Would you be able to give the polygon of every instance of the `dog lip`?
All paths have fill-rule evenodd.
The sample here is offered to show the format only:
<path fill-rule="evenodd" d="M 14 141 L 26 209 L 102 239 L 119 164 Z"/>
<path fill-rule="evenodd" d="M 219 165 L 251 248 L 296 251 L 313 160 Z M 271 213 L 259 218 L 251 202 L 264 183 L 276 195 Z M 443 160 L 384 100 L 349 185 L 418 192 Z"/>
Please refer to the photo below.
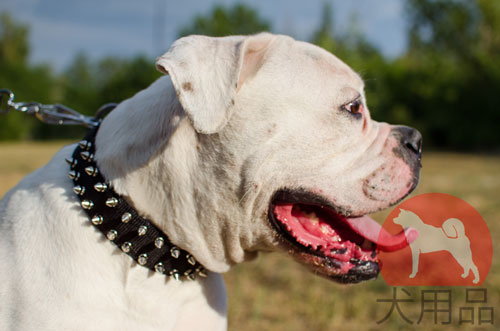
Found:
<path fill-rule="evenodd" d="M 365 263 L 357 265 L 351 269 L 349 271 L 345 277 L 346 283 L 356 283 L 367 280 L 376 279 L 380 271 L 379 264 L 371 261 L 366 261 Z"/>
<path fill-rule="evenodd" d="M 332 210 L 336 213 L 344 217 L 349 217 L 349 215 L 353 215 L 352 211 L 346 208 L 342 208 L 333 204 L 331 201 L 317 194 L 312 193 L 308 190 L 301 188 L 292 190 L 290 189 L 283 189 L 276 191 L 271 200 L 270 205 L 272 204 L 275 205 L 285 203 L 296 203 L 313 205 L 318 206 L 323 206 Z M 355 215 L 358 216 L 364 216 L 362 215 Z"/>

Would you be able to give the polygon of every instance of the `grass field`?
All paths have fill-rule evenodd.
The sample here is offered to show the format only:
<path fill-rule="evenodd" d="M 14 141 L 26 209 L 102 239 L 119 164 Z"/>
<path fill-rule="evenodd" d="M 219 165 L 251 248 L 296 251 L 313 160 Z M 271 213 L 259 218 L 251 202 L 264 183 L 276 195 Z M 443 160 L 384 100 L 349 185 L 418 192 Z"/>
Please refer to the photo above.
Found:
<path fill-rule="evenodd" d="M 353 286 L 338 285 L 316 276 L 281 254 L 263 254 L 255 261 L 239 265 L 225 275 L 229 298 L 229 329 L 238 331 L 257 330 L 317 331 L 322 330 L 417 330 L 500 329 L 499 319 L 495 317 L 495 325 L 478 324 L 477 311 L 478 307 L 493 307 L 496 316 L 500 315 L 500 264 L 498 260 L 500 249 L 496 239 L 500 234 L 500 157 L 458 154 L 424 153 L 421 182 L 415 193 L 439 192 L 452 194 L 468 202 L 479 211 L 489 226 L 493 241 L 493 264 L 482 288 L 487 288 L 487 303 L 465 305 L 464 300 L 466 290 L 462 287 L 436 288 L 430 289 L 450 289 L 452 293 L 452 324 L 441 325 L 442 318 L 435 324 L 431 313 L 427 313 L 420 324 L 416 323 L 420 315 L 421 307 L 418 298 L 423 287 L 407 287 L 415 302 L 401 304 L 401 311 L 413 321 L 412 325 L 406 323 L 395 310 L 387 321 L 379 325 L 375 322 L 382 319 L 389 312 L 390 304 L 376 302 L 377 299 L 389 299 L 392 295 L 392 288 L 386 285 L 383 278 Z M 18 182 L 24 175 L 46 163 L 64 143 L 0 143 L 0 197 Z M 476 323 L 459 325 L 459 308 L 463 306 L 473 306 L 476 313 Z M 383 221 L 388 212 L 376 214 L 378 221 Z"/>

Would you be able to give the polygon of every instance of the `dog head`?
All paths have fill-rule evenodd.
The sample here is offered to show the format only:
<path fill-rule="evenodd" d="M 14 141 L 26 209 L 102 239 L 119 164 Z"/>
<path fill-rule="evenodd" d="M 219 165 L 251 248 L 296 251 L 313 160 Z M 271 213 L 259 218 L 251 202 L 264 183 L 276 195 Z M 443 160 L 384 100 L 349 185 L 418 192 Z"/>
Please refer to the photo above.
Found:
<path fill-rule="evenodd" d="M 397 203 L 415 188 L 419 177 L 421 136 L 415 129 L 376 122 L 371 119 L 364 92 L 362 79 L 338 58 L 319 47 L 284 36 L 261 34 L 255 36 L 214 38 L 199 36 L 190 36 L 176 41 L 170 51 L 157 60 L 158 69 L 169 75 L 171 82 L 155 83 L 144 96 L 157 100 L 155 106 L 171 109 L 167 121 L 158 117 L 142 131 L 142 140 L 154 141 L 151 131 L 168 132 L 162 146 L 154 142 L 154 151 L 146 162 L 148 167 L 137 165 L 155 188 L 144 194 L 148 198 L 133 197 L 135 189 L 123 187 L 141 209 L 153 214 L 153 219 L 166 218 L 170 223 L 164 225 L 169 236 L 191 252 L 207 267 L 215 271 L 225 271 L 228 266 L 254 256 L 256 251 L 283 249 L 318 273 L 342 282 L 354 282 L 375 277 L 378 272 L 375 245 L 389 249 L 403 238 L 392 237 L 383 242 L 376 242 L 381 227 L 366 215 Z M 128 135 L 140 129 L 128 123 Z M 106 155 L 112 153 L 101 152 L 103 165 L 106 169 Z M 143 150 L 152 149 L 143 144 Z"/>

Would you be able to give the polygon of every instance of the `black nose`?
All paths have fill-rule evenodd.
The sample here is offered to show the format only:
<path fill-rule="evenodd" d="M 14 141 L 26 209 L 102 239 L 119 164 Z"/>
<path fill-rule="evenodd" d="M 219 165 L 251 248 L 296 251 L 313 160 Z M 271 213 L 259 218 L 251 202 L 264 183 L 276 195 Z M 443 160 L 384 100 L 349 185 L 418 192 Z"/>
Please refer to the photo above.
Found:
<path fill-rule="evenodd" d="M 401 145 L 403 146 L 412 153 L 416 155 L 420 160 L 421 156 L 422 136 L 419 131 L 410 127 L 404 126 L 398 126 L 394 128 L 393 127 L 393 131 L 398 133 Z"/>

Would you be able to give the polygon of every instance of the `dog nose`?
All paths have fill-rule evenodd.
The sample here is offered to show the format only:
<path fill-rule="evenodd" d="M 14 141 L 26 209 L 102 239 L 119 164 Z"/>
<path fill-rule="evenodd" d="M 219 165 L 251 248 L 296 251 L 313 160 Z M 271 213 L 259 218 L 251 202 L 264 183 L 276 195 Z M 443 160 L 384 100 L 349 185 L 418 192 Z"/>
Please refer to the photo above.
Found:
<path fill-rule="evenodd" d="M 397 126 L 392 130 L 399 133 L 400 141 L 401 145 L 414 154 L 419 158 L 420 160 L 421 156 L 422 136 L 420 132 L 413 128 L 405 126 Z"/>

